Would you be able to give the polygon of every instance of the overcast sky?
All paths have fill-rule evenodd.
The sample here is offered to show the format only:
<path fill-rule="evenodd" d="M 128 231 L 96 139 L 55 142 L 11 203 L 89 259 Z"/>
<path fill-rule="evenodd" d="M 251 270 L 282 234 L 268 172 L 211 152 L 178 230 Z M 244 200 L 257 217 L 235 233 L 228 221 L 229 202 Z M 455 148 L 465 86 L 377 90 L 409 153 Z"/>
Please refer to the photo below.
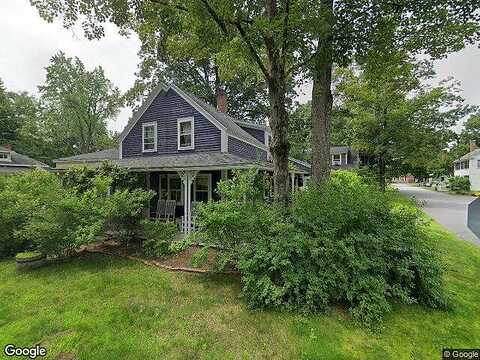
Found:
<path fill-rule="evenodd" d="M 106 26 L 106 37 L 98 41 L 89 41 L 84 38 L 81 31 L 66 30 L 57 22 L 50 25 L 40 18 L 35 8 L 31 6 L 28 0 L 0 0 L 0 76 L 8 90 L 37 93 L 37 86 L 43 83 L 45 79 L 45 68 L 48 64 L 51 57 L 58 51 L 64 51 L 68 57 L 78 56 L 89 69 L 99 65 L 103 67 L 107 76 L 111 80 L 123 91 L 128 90 L 133 84 L 138 62 L 137 54 L 140 44 L 136 37 L 132 36 L 128 39 L 119 35 L 114 25 Z M 466 102 L 473 105 L 480 105 L 480 49 L 471 47 L 455 54 L 451 54 L 447 59 L 436 62 L 436 68 L 439 80 L 451 76 L 460 81 Z M 117 119 L 109 124 L 109 129 L 121 131 L 126 124 L 131 114 L 130 109 L 123 109 Z M 300 98 L 302 102 L 310 98 L 310 87 L 306 86 Z"/>

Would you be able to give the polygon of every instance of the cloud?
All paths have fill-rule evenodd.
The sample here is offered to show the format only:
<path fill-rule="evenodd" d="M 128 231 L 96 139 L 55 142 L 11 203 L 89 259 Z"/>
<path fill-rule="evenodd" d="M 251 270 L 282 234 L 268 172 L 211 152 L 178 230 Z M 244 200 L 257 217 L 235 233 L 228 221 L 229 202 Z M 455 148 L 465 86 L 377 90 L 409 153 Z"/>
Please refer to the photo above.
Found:
<path fill-rule="evenodd" d="M 26 91 L 37 94 L 37 86 L 45 81 L 45 68 L 54 54 L 62 49 L 69 57 L 76 56 L 80 58 L 87 68 L 91 69 L 97 66 L 102 66 L 108 78 L 123 91 L 127 90 L 133 85 L 135 78 L 134 74 L 139 60 L 137 54 L 141 44 L 134 34 L 129 39 L 119 35 L 116 26 L 109 23 L 106 27 L 106 35 L 104 39 L 91 41 L 83 37 L 82 31 L 78 29 L 70 30 L 63 28 L 60 22 L 48 23 L 41 19 L 36 9 L 29 4 L 28 0 L 7 1 L 3 0 L 0 3 L 0 31 L 2 42 L 0 48 L 0 77 L 4 82 L 7 89 L 15 91 Z M 130 109 L 123 109 L 117 119 L 109 123 L 109 129 L 121 131 L 126 124 L 131 114 Z"/>

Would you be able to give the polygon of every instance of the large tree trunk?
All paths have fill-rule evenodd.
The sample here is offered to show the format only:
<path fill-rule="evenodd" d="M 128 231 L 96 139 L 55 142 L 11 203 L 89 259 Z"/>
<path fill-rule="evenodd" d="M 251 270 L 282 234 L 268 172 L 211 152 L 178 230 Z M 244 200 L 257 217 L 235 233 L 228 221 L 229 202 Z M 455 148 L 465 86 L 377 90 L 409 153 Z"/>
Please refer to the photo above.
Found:
<path fill-rule="evenodd" d="M 332 106 L 332 95 L 331 91 L 332 73 L 332 39 L 333 17 L 333 0 L 328 0 L 323 3 L 321 14 L 324 20 L 323 30 L 319 37 L 318 46 L 313 59 L 313 79 L 312 102 L 312 179 L 314 183 L 318 185 L 328 179 L 330 174 L 330 130 Z"/>
<path fill-rule="evenodd" d="M 287 204 L 288 200 L 288 157 L 289 153 L 288 132 L 288 115 L 286 109 L 286 81 L 285 60 L 282 56 L 280 43 L 275 40 L 273 36 L 265 34 L 264 39 L 267 52 L 267 56 L 269 64 L 266 76 L 269 92 L 270 114 L 269 124 L 272 130 L 272 140 L 269 145 L 273 160 L 274 174 L 273 173 L 274 187 L 274 201 Z M 275 21 L 277 17 L 277 0 L 266 0 L 265 12 L 270 21 Z"/>
<path fill-rule="evenodd" d="M 271 79 L 269 83 L 270 117 L 269 124 L 272 130 L 272 139 L 270 143 L 270 151 L 272 155 L 274 171 L 273 177 L 274 183 L 274 200 L 278 202 L 288 203 L 288 161 L 289 147 L 287 134 L 288 128 L 288 117 L 285 105 L 285 88 L 283 80 L 279 77 Z"/>

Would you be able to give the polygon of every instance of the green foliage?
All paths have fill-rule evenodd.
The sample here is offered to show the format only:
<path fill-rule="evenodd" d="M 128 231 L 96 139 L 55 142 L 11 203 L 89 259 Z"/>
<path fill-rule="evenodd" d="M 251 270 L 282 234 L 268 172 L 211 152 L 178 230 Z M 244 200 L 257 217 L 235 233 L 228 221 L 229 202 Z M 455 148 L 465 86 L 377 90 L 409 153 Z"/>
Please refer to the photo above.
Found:
<path fill-rule="evenodd" d="M 133 173 L 124 168 L 122 168 L 107 161 L 106 161 L 98 168 L 76 167 L 68 169 L 62 177 L 63 184 L 68 187 L 74 189 L 78 192 L 82 193 L 93 187 L 93 183 L 96 176 L 110 177 L 112 180 L 112 191 L 123 189 L 134 189 L 142 185 L 143 175 L 138 173 Z"/>
<path fill-rule="evenodd" d="M 157 258 L 161 258 L 171 253 L 172 251 L 170 247 L 177 233 L 177 226 L 172 222 L 166 222 L 145 220 L 142 223 L 144 234 L 146 238 L 142 244 L 143 253 L 148 257 Z"/>
<path fill-rule="evenodd" d="M 9 256 L 26 249 L 35 248 L 46 255 L 67 256 L 80 246 L 94 242 L 102 232 L 113 229 L 117 231 L 127 233 L 132 236 L 133 228 L 138 227 L 142 218 L 141 212 L 154 194 L 141 190 L 119 190 L 108 196 L 108 191 L 112 183 L 112 179 L 104 176 L 96 176 L 93 180 L 90 188 L 81 193 L 64 187 L 57 175 L 41 170 L 34 171 L 11 176 L 2 180 L 0 184 L 0 219 L 5 226 L 0 227 L 0 256 Z"/>
<path fill-rule="evenodd" d="M 384 51 L 372 50 L 370 56 L 365 58 L 361 68 L 339 69 L 337 73 L 338 85 L 336 89 L 338 97 L 342 99 L 344 134 L 348 137 L 346 142 L 376 160 L 372 167 L 377 171 L 380 184 L 383 188 L 386 178 L 413 172 L 425 176 L 432 164 L 437 162 L 439 156 L 456 135 L 449 129 L 472 110 L 471 106 L 465 106 L 459 93 L 458 84 L 453 81 L 444 81 L 436 86 L 426 86 L 427 80 L 434 76 L 431 63 L 425 61 L 419 62 L 406 53 L 395 51 Z"/>
<path fill-rule="evenodd" d="M 25 260 L 29 259 L 34 260 L 32 259 L 37 259 L 44 256 L 41 252 L 35 251 L 31 251 L 29 252 L 25 252 L 17 253 L 15 257 L 16 260 Z"/>
<path fill-rule="evenodd" d="M 47 73 L 45 84 L 39 87 L 42 102 L 44 106 L 45 127 L 52 140 L 52 146 L 57 148 L 57 157 L 100 150 L 114 146 L 114 142 L 107 129 L 107 121 L 115 118 L 122 105 L 122 98 L 120 92 L 105 75 L 102 67 L 97 67 L 89 72 L 79 58 L 69 58 L 62 51 L 52 56 L 50 64 L 46 68 Z"/>
<path fill-rule="evenodd" d="M 391 308 L 391 302 L 419 303 L 432 307 L 444 306 L 441 269 L 432 246 L 426 238 L 419 210 L 412 204 L 399 205 L 394 202 L 395 194 L 391 192 L 383 193 L 354 173 L 340 171 L 335 173 L 330 181 L 320 189 L 313 187 L 297 193 L 289 210 L 249 200 L 238 201 L 247 188 L 238 186 L 235 200 L 224 197 L 220 202 L 207 204 L 200 209 L 199 220 L 202 238 L 208 245 L 215 245 L 220 248 L 222 265 L 233 263 L 241 273 L 244 293 L 248 304 L 254 308 L 269 307 L 313 312 L 326 310 L 330 306 L 339 302 L 347 305 L 354 319 L 368 326 L 375 326 Z"/>
<path fill-rule="evenodd" d="M 198 268 L 202 266 L 207 263 L 209 251 L 209 247 L 201 247 L 201 248 L 194 252 L 191 259 L 191 264 L 194 268 Z"/>
<path fill-rule="evenodd" d="M 459 176 L 455 176 L 448 179 L 448 181 L 450 186 L 450 190 L 455 191 L 462 192 L 466 192 L 470 191 L 470 185 L 471 187 L 470 181 L 468 177 Z"/>

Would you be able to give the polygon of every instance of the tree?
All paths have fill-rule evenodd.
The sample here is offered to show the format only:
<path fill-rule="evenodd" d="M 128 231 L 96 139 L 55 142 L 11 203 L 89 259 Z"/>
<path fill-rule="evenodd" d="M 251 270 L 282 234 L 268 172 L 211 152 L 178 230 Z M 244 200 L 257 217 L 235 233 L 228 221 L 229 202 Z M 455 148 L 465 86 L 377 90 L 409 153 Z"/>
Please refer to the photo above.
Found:
<path fill-rule="evenodd" d="M 375 1 L 355 1 L 311 0 L 308 6 L 309 11 L 305 12 L 302 32 L 304 39 L 302 53 L 309 76 L 313 79 L 312 102 L 312 178 L 315 183 L 320 183 L 329 176 L 329 132 L 332 114 L 333 95 L 332 90 L 332 70 L 334 66 L 347 66 L 353 61 L 362 62 L 372 48 L 387 48 L 400 49 L 412 55 L 421 53 L 437 58 L 441 57 L 450 52 L 459 50 L 467 43 L 472 43 L 480 38 L 478 0 L 455 0 Z"/>
<path fill-rule="evenodd" d="M 444 82 L 433 88 L 421 83 L 433 76 L 432 65 L 427 62 L 419 62 L 402 52 L 380 53 L 374 52 L 361 68 L 350 68 L 339 72 L 340 79 L 337 90 L 343 106 L 348 112 L 345 125 L 349 130 L 351 144 L 356 148 L 375 158 L 380 187 L 384 191 L 387 175 L 398 175 L 407 169 L 426 169 L 431 161 L 437 157 L 453 138 L 453 132 L 449 129 L 472 109 L 462 104 L 463 100 L 458 94 L 456 83 Z"/>
<path fill-rule="evenodd" d="M 303 104 L 296 103 L 294 108 L 289 117 L 289 143 L 291 156 L 297 159 L 302 160 L 309 161 L 311 156 L 311 102 Z"/>
<path fill-rule="evenodd" d="M 17 127 L 18 127 L 13 115 L 13 110 L 11 100 L 5 88 L 2 80 L 0 78 L 0 144 L 5 143 L 11 142 L 16 139 L 16 131 Z"/>
<path fill-rule="evenodd" d="M 44 126 L 47 138 L 51 140 L 51 146 L 57 150 L 56 156 L 65 156 L 74 154 L 91 152 L 113 146 L 114 142 L 107 129 L 107 121 L 115 118 L 122 104 L 122 98 L 118 88 L 113 85 L 111 81 L 107 79 L 102 68 L 98 67 L 90 71 L 86 70 L 84 65 L 79 58 L 68 58 L 62 51 L 52 57 L 50 64 L 46 69 L 47 73 L 45 85 L 39 86 L 41 104 L 44 109 Z"/>
<path fill-rule="evenodd" d="M 267 93 L 264 81 L 254 73 L 238 74 L 238 72 L 230 76 L 221 77 L 218 67 L 209 53 L 206 58 L 198 60 L 191 54 L 181 54 L 181 58 L 176 58 L 164 44 L 161 37 L 151 37 L 149 41 L 156 43 L 150 46 L 142 46 L 139 54 L 141 61 L 134 86 L 127 94 L 129 104 L 134 106 L 143 100 L 154 87 L 160 82 L 173 83 L 194 94 L 213 106 L 217 107 L 217 91 L 225 90 L 228 101 L 227 113 L 233 117 L 246 121 L 264 124 L 268 115 L 268 104 Z"/>
<path fill-rule="evenodd" d="M 107 1 L 100 4 L 86 0 L 32 0 L 32 4 L 38 8 L 41 16 L 49 21 L 58 16 L 62 16 L 65 26 L 70 27 L 81 18 L 87 36 L 93 38 L 103 36 L 102 22 L 110 21 L 119 26 L 122 32 L 134 30 L 145 45 L 149 37 L 160 37 L 166 40 L 169 50 L 173 52 L 197 54 L 204 52 L 212 55 L 220 73 L 227 76 L 238 71 L 242 74 L 251 73 L 260 75 L 268 90 L 269 112 L 269 124 L 272 130 L 272 140 L 270 144 L 274 170 L 274 194 L 277 201 L 287 202 L 288 196 L 288 114 L 286 109 L 287 95 L 292 76 L 298 69 L 297 65 L 301 55 L 295 51 L 302 37 L 297 31 L 297 22 L 303 15 L 306 2 L 286 0 L 250 1 L 243 4 L 233 0 L 170 1 L 154 0 L 140 2 L 133 0 Z"/>

